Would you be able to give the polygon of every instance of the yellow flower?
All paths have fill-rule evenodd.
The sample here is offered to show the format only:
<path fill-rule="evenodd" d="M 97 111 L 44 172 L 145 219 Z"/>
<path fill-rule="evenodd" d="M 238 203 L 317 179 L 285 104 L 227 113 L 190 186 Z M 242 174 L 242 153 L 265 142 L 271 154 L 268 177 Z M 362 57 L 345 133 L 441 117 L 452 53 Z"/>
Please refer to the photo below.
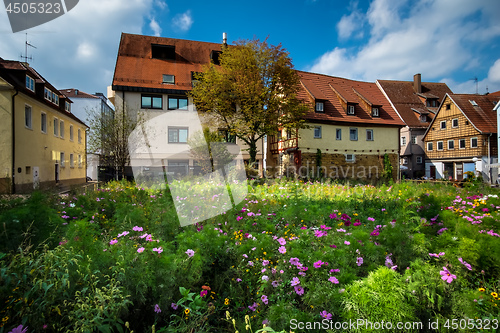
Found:
<path fill-rule="evenodd" d="M 189 315 L 190 311 L 189 307 L 188 309 L 187 307 L 184 311 L 184 312 L 186 316 Z"/>
<path fill-rule="evenodd" d="M 491 295 L 492 297 L 497 298 L 498 297 L 498 293 L 494 292 L 492 292 Z"/>
<path fill-rule="evenodd" d="M 486 290 L 484 288 L 480 288 L 478 289 L 480 292 L 484 292 Z"/>
<path fill-rule="evenodd" d="M 228 298 L 226 298 L 224 302 L 225 305 L 229 305 L 230 302 Z"/>

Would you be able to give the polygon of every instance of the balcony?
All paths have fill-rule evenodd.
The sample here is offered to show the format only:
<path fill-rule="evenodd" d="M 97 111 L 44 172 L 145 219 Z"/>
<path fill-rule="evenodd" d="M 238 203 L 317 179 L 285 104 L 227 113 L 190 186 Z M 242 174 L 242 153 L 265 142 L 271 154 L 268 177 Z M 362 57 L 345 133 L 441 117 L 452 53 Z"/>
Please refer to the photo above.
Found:
<path fill-rule="evenodd" d="M 298 146 L 298 138 L 294 137 L 296 138 L 292 138 L 278 141 L 271 140 L 270 143 L 270 149 L 272 154 L 277 154 L 287 150 L 288 149 L 293 148 L 297 148 Z"/>

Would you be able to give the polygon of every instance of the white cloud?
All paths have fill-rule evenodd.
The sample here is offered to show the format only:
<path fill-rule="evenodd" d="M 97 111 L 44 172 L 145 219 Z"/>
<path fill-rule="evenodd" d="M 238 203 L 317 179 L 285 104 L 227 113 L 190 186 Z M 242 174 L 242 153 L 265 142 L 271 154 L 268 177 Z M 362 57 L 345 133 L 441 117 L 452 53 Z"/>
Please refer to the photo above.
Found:
<path fill-rule="evenodd" d="M 308 70 L 321 73 L 361 80 L 392 79 L 411 80 L 414 73 L 422 73 L 423 80 L 438 80 L 444 77 L 450 77 L 450 73 L 490 66 L 482 57 L 481 48 L 491 47 L 492 38 L 500 37 L 500 22 L 494 13 L 500 12 L 500 1 L 476 0 L 423 0 L 414 5 L 405 0 L 373 0 L 366 14 L 368 19 L 370 36 L 366 43 L 358 48 L 343 48 L 337 47 L 318 58 Z M 337 26 L 340 37 L 351 36 L 355 28 L 346 26 L 351 16 L 357 15 L 355 9 L 351 14 L 342 18 Z M 490 70 L 490 82 L 500 77 L 500 62 L 497 62 Z M 500 88 L 500 82 L 496 85 Z"/>
<path fill-rule="evenodd" d="M 80 43 L 77 48 L 76 55 L 80 60 L 89 61 L 94 60 L 97 55 L 97 51 L 95 46 L 91 43 L 85 41 L 85 42 Z"/>
<path fill-rule="evenodd" d="M 155 5 L 161 9 L 164 10 L 166 10 L 164 9 L 168 10 L 168 6 L 166 2 L 162 0 L 155 0 Z"/>
<path fill-rule="evenodd" d="M 190 10 L 189 10 L 185 12 L 186 13 L 176 15 L 172 20 L 173 27 L 181 31 L 188 31 L 191 27 L 194 21 L 193 21 Z"/>
<path fill-rule="evenodd" d="M 488 79 L 494 82 L 500 83 L 500 59 L 497 59 L 494 64 L 489 70 L 488 75 Z"/>
<path fill-rule="evenodd" d="M 154 19 L 156 18 L 152 18 L 149 27 L 150 25 L 151 30 L 153 30 L 155 36 L 160 37 L 162 30 L 160 26 L 156 20 Z"/>
<path fill-rule="evenodd" d="M 337 24 L 337 28 L 340 39 L 347 39 L 351 37 L 355 32 L 354 37 L 362 37 L 363 33 L 362 27 L 363 29 L 364 15 L 357 10 L 353 10 L 351 14 L 347 15 L 344 15 L 341 19 Z"/>

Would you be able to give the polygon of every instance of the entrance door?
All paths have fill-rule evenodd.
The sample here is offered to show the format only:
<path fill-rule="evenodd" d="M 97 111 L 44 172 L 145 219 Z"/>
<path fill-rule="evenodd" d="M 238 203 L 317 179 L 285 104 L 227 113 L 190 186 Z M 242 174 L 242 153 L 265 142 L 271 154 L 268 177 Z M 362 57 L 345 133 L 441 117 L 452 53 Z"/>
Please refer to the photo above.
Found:
<path fill-rule="evenodd" d="M 59 181 L 59 164 L 56 163 L 55 166 L 55 180 L 57 184 Z"/>
<path fill-rule="evenodd" d="M 430 166 L 430 178 L 432 179 L 436 179 L 436 167 L 434 166 Z"/>
<path fill-rule="evenodd" d="M 462 181 L 463 179 L 463 163 L 456 163 L 456 177 L 457 181 Z"/>

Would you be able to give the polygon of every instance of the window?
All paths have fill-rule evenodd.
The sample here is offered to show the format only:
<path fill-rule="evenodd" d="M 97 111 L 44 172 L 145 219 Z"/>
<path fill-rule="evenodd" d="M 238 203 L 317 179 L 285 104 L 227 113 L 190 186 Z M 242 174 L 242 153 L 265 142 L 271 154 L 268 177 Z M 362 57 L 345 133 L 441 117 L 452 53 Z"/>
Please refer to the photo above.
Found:
<path fill-rule="evenodd" d="M 350 131 L 350 140 L 353 141 L 357 141 L 358 139 L 358 129 L 356 128 L 351 128 Z"/>
<path fill-rule="evenodd" d="M 65 167 L 65 154 L 66 153 L 62 152 L 60 154 L 60 165 L 61 167 Z"/>
<path fill-rule="evenodd" d="M 452 127 L 454 128 L 458 128 L 459 124 L 459 122 L 458 118 L 454 118 L 456 119 L 452 119 Z"/>
<path fill-rule="evenodd" d="M 315 111 L 318 112 L 324 112 L 324 102 L 316 102 L 316 104 Z"/>
<path fill-rule="evenodd" d="M 447 103 L 449 104 L 446 104 L 446 110 L 450 110 L 451 108 L 451 104 Z"/>
<path fill-rule="evenodd" d="M 315 126 L 314 129 L 314 138 L 320 138 L 322 137 L 322 133 L 321 126 Z"/>
<path fill-rule="evenodd" d="M 354 162 L 355 160 L 355 155 L 353 154 L 346 154 L 346 162 Z"/>
<path fill-rule="evenodd" d="M 152 51 L 152 58 L 158 59 L 169 60 L 175 60 L 175 46 L 171 45 L 165 45 L 153 44 L 151 45 Z"/>
<path fill-rule="evenodd" d="M 166 84 L 175 84 L 175 77 L 174 75 L 164 74 L 163 75 L 163 83 Z"/>
<path fill-rule="evenodd" d="M 337 130 L 336 128 L 336 140 L 342 140 L 342 130 L 338 128 Z"/>
<path fill-rule="evenodd" d="M 454 140 L 448 140 L 448 150 L 453 150 L 454 148 Z"/>
<path fill-rule="evenodd" d="M 416 158 L 416 162 L 417 164 L 421 164 L 423 163 L 423 159 L 422 156 L 417 156 Z"/>
<path fill-rule="evenodd" d="M 78 129 L 78 143 L 81 144 L 82 142 L 81 129 Z"/>
<path fill-rule="evenodd" d="M 83 165 L 82 160 L 82 155 L 78 155 L 78 167 L 81 168 L 82 168 L 82 163 Z"/>
<path fill-rule="evenodd" d="M 446 129 L 446 121 L 441 121 L 440 124 L 440 129 Z"/>
<path fill-rule="evenodd" d="M 443 141 L 438 141 L 437 144 L 437 149 L 438 151 L 442 151 L 443 149 Z"/>
<path fill-rule="evenodd" d="M 32 110 L 31 106 L 27 105 L 25 105 L 25 124 L 26 128 L 31 129 L 32 129 Z"/>
<path fill-rule="evenodd" d="M 466 147 L 466 142 L 465 144 L 466 140 L 464 139 L 459 139 L 459 149 L 465 149 Z"/>
<path fill-rule="evenodd" d="M 478 138 L 476 137 L 472 138 L 471 139 L 471 148 L 477 148 L 478 146 Z"/>
<path fill-rule="evenodd" d="M 185 97 L 169 97 L 168 100 L 168 109 L 171 110 L 177 110 L 175 109 L 184 110 L 188 110 L 188 99 Z"/>
<path fill-rule="evenodd" d="M 49 89 L 48 88 L 44 88 L 44 98 L 49 101 L 57 105 L 59 105 L 59 96 L 53 92 Z"/>
<path fill-rule="evenodd" d="M 419 120 L 420 118 L 420 122 L 427 122 L 427 116 L 425 115 L 420 115 Z"/>
<path fill-rule="evenodd" d="M 373 134 L 373 130 L 371 129 L 367 129 L 366 132 L 366 140 L 369 141 L 373 141 L 374 139 Z"/>
<path fill-rule="evenodd" d="M 433 149 L 433 142 L 428 142 L 427 145 L 427 151 L 432 151 Z"/>
<path fill-rule="evenodd" d="M 26 174 L 29 175 L 31 174 L 31 166 L 26 166 L 25 171 Z"/>
<path fill-rule="evenodd" d="M 412 135 L 411 138 L 411 143 L 413 144 L 417 144 L 417 137 L 414 135 Z"/>
<path fill-rule="evenodd" d="M 402 146 L 406 145 L 406 137 L 402 136 L 404 137 L 401 137 L 401 144 Z"/>
<path fill-rule="evenodd" d="M 348 105 L 347 108 L 347 114 L 352 115 L 356 114 L 355 113 L 355 106 L 353 105 Z"/>
<path fill-rule="evenodd" d="M 291 139 L 292 137 L 292 133 L 291 129 L 285 129 L 286 140 L 287 139 Z"/>
<path fill-rule="evenodd" d="M 70 141 L 73 141 L 74 137 L 73 129 L 73 125 L 70 125 L 69 132 L 70 137 Z"/>
<path fill-rule="evenodd" d="M 169 127 L 168 130 L 168 143 L 187 143 L 188 135 L 188 128 Z"/>
<path fill-rule="evenodd" d="M 64 138 L 64 121 L 60 121 L 60 137 L 63 138 Z"/>
<path fill-rule="evenodd" d="M 70 154 L 70 167 L 73 168 L 74 168 L 74 154 Z"/>
<path fill-rule="evenodd" d="M 41 115 L 41 129 L 42 133 L 47 133 L 47 114 L 42 112 Z"/>
<path fill-rule="evenodd" d="M 34 83 L 34 79 L 27 75 L 26 76 L 26 88 L 34 92 L 35 90 Z"/>
<path fill-rule="evenodd" d="M 141 98 L 141 108 L 146 109 L 162 109 L 162 96 L 160 95 L 142 95 Z"/>
<path fill-rule="evenodd" d="M 372 110 L 372 116 L 374 117 L 378 117 L 380 116 L 379 112 L 379 108 L 377 107 L 373 107 Z"/>
<path fill-rule="evenodd" d="M 65 111 L 70 112 L 71 112 L 71 106 L 69 102 L 65 101 Z"/>
<path fill-rule="evenodd" d="M 402 164 L 405 165 L 409 164 L 408 163 L 408 159 L 409 158 L 405 157 L 402 159 Z"/>
<path fill-rule="evenodd" d="M 53 131 L 55 136 L 58 136 L 59 132 L 59 123 L 57 118 L 54 118 L 53 123 Z"/>

